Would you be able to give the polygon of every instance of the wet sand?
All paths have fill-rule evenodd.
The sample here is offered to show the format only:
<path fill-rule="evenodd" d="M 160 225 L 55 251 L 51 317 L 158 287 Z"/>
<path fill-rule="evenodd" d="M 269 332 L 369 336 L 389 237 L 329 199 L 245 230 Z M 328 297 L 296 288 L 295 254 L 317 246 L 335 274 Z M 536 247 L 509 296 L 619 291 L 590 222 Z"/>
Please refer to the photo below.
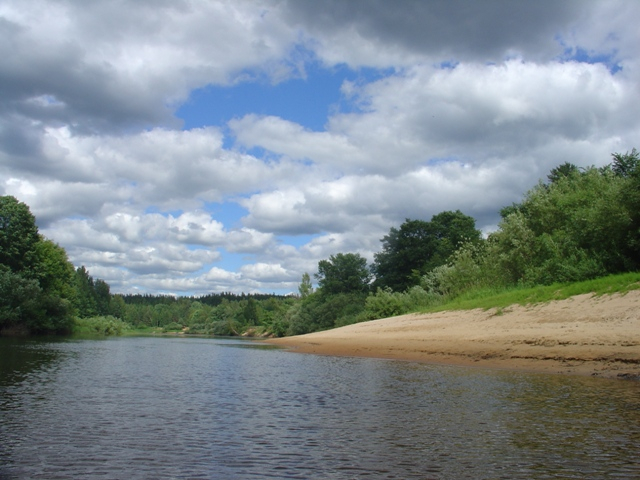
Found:
<path fill-rule="evenodd" d="M 412 314 L 366 322 L 312 334 L 269 340 L 270 343 L 289 347 L 300 353 L 383 358 L 445 364 L 521 370 L 551 373 L 629 378 L 640 378 L 640 289 L 625 294 L 594 296 L 590 294 L 577 296 L 564 300 L 526 306 L 515 305 L 504 309 L 454 311 L 426 314 Z"/>

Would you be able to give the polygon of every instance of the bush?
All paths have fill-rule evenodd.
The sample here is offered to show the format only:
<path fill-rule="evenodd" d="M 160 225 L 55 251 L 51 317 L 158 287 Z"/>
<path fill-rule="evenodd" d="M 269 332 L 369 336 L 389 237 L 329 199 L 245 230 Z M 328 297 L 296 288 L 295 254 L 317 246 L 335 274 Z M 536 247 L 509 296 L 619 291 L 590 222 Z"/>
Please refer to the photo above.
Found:
<path fill-rule="evenodd" d="M 394 292 L 389 288 L 378 288 L 375 294 L 368 296 L 365 302 L 364 318 L 371 319 L 385 318 L 399 315 L 406 312 L 406 300 L 403 293 Z"/>
<path fill-rule="evenodd" d="M 419 286 L 413 286 L 404 293 L 394 292 L 389 288 L 384 289 L 378 288 L 375 294 L 370 295 L 366 300 L 364 311 L 357 317 L 357 321 L 361 321 L 392 317 L 415 311 L 421 308 L 437 304 L 441 302 L 441 295 L 432 291 L 427 291 L 423 288 Z"/>
<path fill-rule="evenodd" d="M 284 337 L 287 333 L 289 326 L 288 322 L 283 319 L 278 318 L 273 320 L 270 326 L 270 331 L 273 336 L 278 337 Z"/>
<path fill-rule="evenodd" d="M 236 336 L 240 335 L 240 330 L 242 327 L 240 323 L 234 320 L 220 320 L 212 323 L 210 332 L 214 335 L 221 336 Z"/>
<path fill-rule="evenodd" d="M 110 335 L 120 335 L 125 331 L 131 328 L 128 324 L 119 319 L 112 316 L 96 316 L 98 317 L 82 318 L 83 319 L 76 318 L 74 322 L 73 332 L 76 334 L 88 334 L 109 336 Z"/>
<path fill-rule="evenodd" d="M 163 327 L 163 332 L 172 332 L 181 331 L 184 327 L 180 324 L 175 322 L 171 322 Z"/>

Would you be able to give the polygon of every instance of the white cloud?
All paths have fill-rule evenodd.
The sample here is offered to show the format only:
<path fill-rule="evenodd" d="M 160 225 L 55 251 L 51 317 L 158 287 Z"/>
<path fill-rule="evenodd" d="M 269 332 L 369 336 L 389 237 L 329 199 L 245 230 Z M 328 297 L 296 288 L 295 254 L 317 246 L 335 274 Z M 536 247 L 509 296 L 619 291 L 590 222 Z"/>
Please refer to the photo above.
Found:
<path fill-rule="evenodd" d="M 42 121 L 61 120 L 80 130 L 129 127 L 135 125 L 176 124 L 168 107 L 186 99 L 192 89 L 211 83 L 229 84 L 245 71 L 259 68 L 283 72 L 275 64 L 288 65 L 287 54 L 296 32 L 279 19 L 271 3 L 249 1 L 179 2 L 152 3 L 133 1 L 114 3 L 92 2 L 52 2 L 40 0 L 5 1 L 0 16 L 3 21 L 2 71 L 18 111 L 38 116 Z M 60 108 L 51 119 L 47 104 L 38 108 L 32 102 L 44 95 L 55 98 Z"/>
<path fill-rule="evenodd" d="M 299 125 L 278 117 L 260 117 L 252 114 L 239 119 L 232 120 L 229 125 L 236 136 L 238 141 L 248 147 L 259 146 L 297 160 L 312 160 L 317 163 L 339 168 L 346 168 L 350 164 L 367 162 L 362 151 L 350 143 L 348 137 L 330 132 L 313 132 L 305 129 Z"/>
<path fill-rule="evenodd" d="M 495 227 L 498 209 L 515 201 L 553 167 L 568 160 L 580 166 L 608 164 L 612 152 L 630 150 L 640 136 L 640 74 L 638 53 L 640 8 L 636 2 L 553 2 L 366 0 L 316 2 L 312 0 L 271 1 L 89 2 L 80 1 L 8 0 L 0 6 L 0 189 L 30 204 L 43 233 L 64 246 L 73 261 L 111 284 L 113 291 L 204 293 L 215 291 L 294 291 L 303 271 L 314 273 L 319 260 L 338 252 L 358 252 L 371 260 L 384 234 L 407 218 L 428 219 L 439 211 L 459 209 L 474 216 L 485 231 Z M 328 115 L 325 130 L 313 130 L 284 115 L 244 110 L 226 124 L 182 131 L 173 111 L 197 88 L 253 82 L 276 83 L 309 76 L 323 67 L 323 73 L 350 70 L 332 105 L 323 105 Z"/>
<path fill-rule="evenodd" d="M 254 279 L 258 281 L 283 282 L 297 280 L 297 276 L 287 271 L 279 264 L 255 263 L 257 264 L 249 264 L 241 267 L 240 271 L 245 277 Z"/>

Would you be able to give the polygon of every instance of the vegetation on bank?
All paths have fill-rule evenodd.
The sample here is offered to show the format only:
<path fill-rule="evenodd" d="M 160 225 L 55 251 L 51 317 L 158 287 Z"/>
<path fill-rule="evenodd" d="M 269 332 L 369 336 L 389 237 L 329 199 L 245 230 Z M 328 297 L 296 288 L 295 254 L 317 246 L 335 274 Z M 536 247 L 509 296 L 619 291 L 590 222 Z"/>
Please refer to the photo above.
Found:
<path fill-rule="evenodd" d="M 339 253 L 319 262 L 315 290 L 308 272 L 302 276 L 297 296 L 213 294 L 202 297 L 184 297 L 110 294 L 108 283 L 92 278 L 84 267 L 73 268 L 62 248 L 40 235 L 28 207 L 12 197 L 0 197 L 0 332 L 120 334 L 134 330 L 147 332 L 216 335 L 263 335 L 280 336 L 300 334 L 411 312 L 456 309 L 504 307 L 511 305 L 544 302 L 584 293 L 614 293 L 640 288 L 640 171 L 640 157 L 636 150 L 623 154 L 614 154 L 612 163 L 604 167 L 581 169 L 567 162 L 555 168 L 517 203 L 502 209 L 498 230 L 484 239 L 476 228 L 474 219 L 459 211 L 445 211 L 427 220 L 408 219 L 381 239 L 382 248 L 370 266 L 359 253 Z"/>
<path fill-rule="evenodd" d="M 530 287 L 519 286 L 499 292 L 491 290 L 475 290 L 450 299 L 438 305 L 433 305 L 418 311 L 422 313 L 428 313 L 449 310 L 469 310 L 478 308 L 487 310 L 493 308 L 501 309 L 513 305 L 525 305 L 547 303 L 551 301 L 562 300 L 578 295 L 591 294 L 596 296 L 618 294 L 623 295 L 633 290 L 640 290 L 640 273 L 634 272 L 607 276 L 585 281 L 568 283 L 556 283 L 549 285 L 541 285 Z"/>
<path fill-rule="evenodd" d="M 74 334 L 83 335 L 98 335 L 103 336 L 116 335 L 120 335 L 132 329 L 130 325 L 118 318 L 109 315 L 107 316 L 102 316 L 86 318 L 75 318 L 74 322 L 73 331 Z"/>

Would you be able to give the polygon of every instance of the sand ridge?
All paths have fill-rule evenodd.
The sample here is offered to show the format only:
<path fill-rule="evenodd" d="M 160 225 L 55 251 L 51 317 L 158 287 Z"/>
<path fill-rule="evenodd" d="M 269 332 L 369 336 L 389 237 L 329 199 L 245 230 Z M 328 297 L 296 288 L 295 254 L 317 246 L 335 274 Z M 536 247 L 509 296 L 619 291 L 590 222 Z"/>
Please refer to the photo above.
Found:
<path fill-rule="evenodd" d="M 514 369 L 543 372 L 610 377 L 638 378 L 640 374 L 640 289 L 623 294 L 595 296 L 591 294 L 580 295 L 564 300 L 526 306 L 515 305 L 503 309 L 452 311 L 427 314 L 412 314 L 360 323 L 336 329 L 304 335 L 269 340 L 269 343 L 291 347 L 297 352 L 331 355 L 373 357 L 459 365 Z"/>

